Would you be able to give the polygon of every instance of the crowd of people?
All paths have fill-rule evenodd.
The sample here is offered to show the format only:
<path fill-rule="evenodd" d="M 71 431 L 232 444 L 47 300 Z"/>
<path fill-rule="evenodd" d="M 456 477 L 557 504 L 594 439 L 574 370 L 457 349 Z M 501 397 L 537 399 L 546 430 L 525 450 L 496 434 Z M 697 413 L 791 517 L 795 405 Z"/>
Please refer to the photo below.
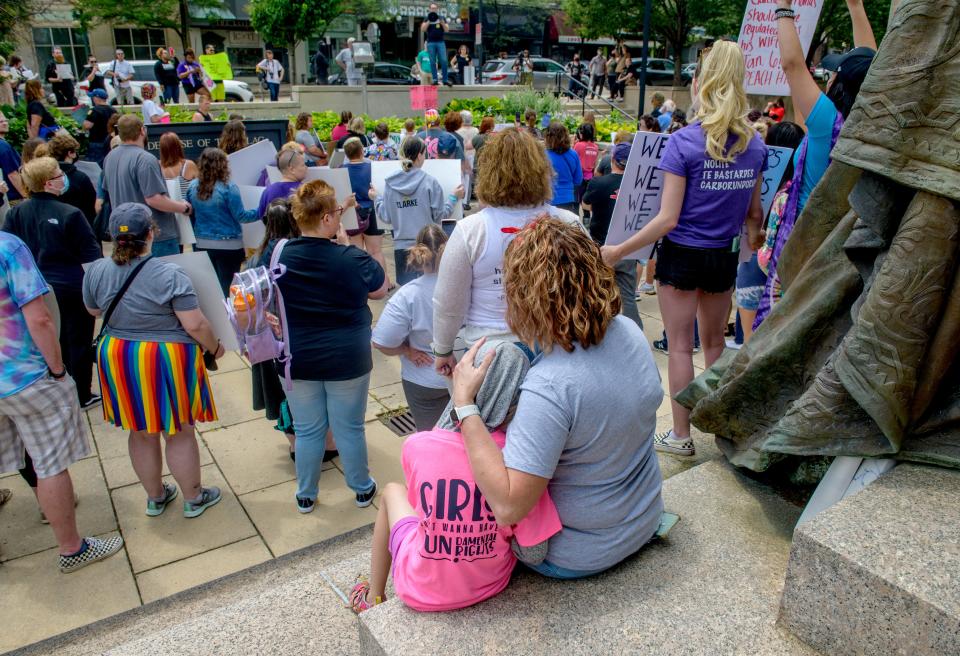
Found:
<path fill-rule="evenodd" d="M 789 120 L 782 101 L 751 111 L 744 89 L 744 55 L 734 42 L 718 41 L 702 54 L 688 113 L 660 95 L 637 129 L 670 134 L 659 165 L 664 177 L 660 211 L 620 245 L 605 244 L 635 135 L 619 133 L 604 153 L 589 115 L 573 136 L 555 119 L 541 127 L 532 111 L 514 126 L 496 132 L 493 117 L 428 111 L 423 131 L 409 124 L 398 147 L 387 130 L 345 112 L 332 137 L 344 151 L 352 194 L 339 200 L 332 186 L 306 174 L 327 159 L 306 114 L 298 116 L 274 162 L 282 178 L 264 188 L 259 208 L 246 209 L 231 178 L 228 154 L 248 145 L 242 119 L 228 121 L 218 144 L 190 162 L 174 132 L 162 135 L 159 160 L 146 151 L 142 116 L 91 109 L 87 129 L 103 137 L 92 156 L 103 162 L 102 180 L 96 185 L 75 167 L 79 144 L 60 131 L 47 141 L 39 131 L 18 154 L 2 138 L 9 124 L 0 117 L 0 163 L 7 202 L 0 235 L 0 313 L 5 339 L 0 367 L 0 471 L 21 471 L 57 537 L 60 569 L 68 573 L 119 551 L 123 540 L 80 536 L 68 466 L 91 453 L 80 411 L 101 404 L 104 420 L 127 431 L 131 462 L 145 492 L 145 514 L 158 517 L 182 493 L 184 518 L 197 518 L 222 499 L 219 488 L 203 485 L 194 426 L 218 417 L 208 372 L 224 352 L 185 270 L 162 257 L 182 252 L 175 213 L 192 217 L 198 250 L 208 253 L 223 295 L 243 305 L 232 288 L 240 271 L 272 271 L 279 298 L 260 310 L 285 344 L 284 356 L 253 365 L 253 402 L 287 439 L 298 482 L 290 510 L 314 511 L 323 462 L 340 457 L 346 483 L 361 508 L 380 498 L 369 572 L 351 591 L 351 606 L 359 613 L 383 601 L 391 574 L 398 598 L 417 610 L 450 610 L 476 603 L 503 590 L 517 561 L 552 579 L 576 579 L 608 570 L 644 547 L 659 532 L 664 512 L 657 452 L 694 456 L 688 410 L 671 400 L 672 427 L 655 432 L 663 386 L 637 310 L 637 298 L 655 293 L 663 320 L 671 399 L 694 379 L 693 350 L 702 347 L 707 368 L 719 358 L 734 304 L 748 340 L 781 295 L 776 265 L 807 198 L 826 170 L 834 142 L 870 65 L 876 47 L 861 0 L 847 0 L 857 47 L 822 63 L 835 73 L 823 91 L 807 70 L 788 0 L 780 0 L 776 18 L 793 111 L 807 127 Z M 381 486 L 370 474 L 364 424 L 374 350 L 400 358 L 403 389 L 418 432 L 404 441 L 401 459 L 405 480 Z M 766 216 L 760 202 L 770 146 L 794 148 L 792 161 Z M 460 159 L 463 184 L 447 192 L 423 167 L 426 159 Z M 252 252 L 242 246 L 242 223 L 263 221 L 265 237 Z M 399 160 L 400 168 L 378 188 L 372 184 L 371 161 Z M 391 280 L 382 250 L 386 229 L 392 232 L 395 279 Z M 451 225 L 454 206 L 474 199 L 479 209 Z M 636 262 L 627 256 L 654 243 L 655 260 Z M 368 301 L 387 299 L 376 326 Z M 719 169 L 733 184 L 703 184 Z M 176 485 L 161 480 L 164 456 Z M 357 213 L 355 228 L 342 224 L 348 210 Z M 168 181 L 184 199 L 170 198 Z M 95 316 L 103 326 L 94 340 Z"/>

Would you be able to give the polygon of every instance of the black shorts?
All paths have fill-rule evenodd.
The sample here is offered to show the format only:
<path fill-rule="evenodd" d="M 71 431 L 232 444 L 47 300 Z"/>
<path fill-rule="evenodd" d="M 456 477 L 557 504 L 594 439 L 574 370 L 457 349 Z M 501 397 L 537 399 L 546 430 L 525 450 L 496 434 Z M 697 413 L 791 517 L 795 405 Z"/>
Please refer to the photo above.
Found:
<path fill-rule="evenodd" d="M 665 237 L 657 247 L 655 279 L 660 283 L 686 291 L 699 290 L 708 293 L 722 293 L 732 291 L 735 285 L 740 251 L 731 251 L 731 247 L 723 248 L 702 248 L 679 245 Z"/>
<path fill-rule="evenodd" d="M 379 229 L 374 208 L 362 208 L 358 206 L 356 209 L 358 216 L 358 221 L 361 222 L 364 218 L 368 219 L 368 224 L 365 230 L 360 231 L 348 230 L 346 231 L 349 236 L 356 236 L 360 234 L 371 236 L 382 236 L 386 232 L 382 229 Z"/>

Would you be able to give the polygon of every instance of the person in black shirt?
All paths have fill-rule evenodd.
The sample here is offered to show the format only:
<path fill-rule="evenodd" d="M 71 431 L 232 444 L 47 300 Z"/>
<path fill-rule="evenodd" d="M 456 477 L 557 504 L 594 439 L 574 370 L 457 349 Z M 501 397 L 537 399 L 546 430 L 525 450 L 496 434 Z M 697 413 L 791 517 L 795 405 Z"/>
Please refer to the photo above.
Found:
<path fill-rule="evenodd" d="M 592 213 L 589 231 L 592 238 L 600 245 L 604 245 L 630 153 L 631 147 L 630 143 L 620 143 L 615 146 L 611 158 L 611 173 L 591 179 L 582 200 L 582 207 Z M 637 275 L 635 260 L 622 260 L 614 266 L 615 276 L 621 296 L 622 313 L 643 328 L 637 307 L 635 297 Z"/>
<path fill-rule="evenodd" d="M 179 103 L 179 78 L 177 74 L 177 69 L 179 65 L 179 61 L 176 57 L 172 57 L 169 51 L 164 48 L 158 48 L 156 52 L 157 60 L 154 65 L 154 71 L 155 77 L 163 92 L 163 98 L 165 103 Z"/>
<path fill-rule="evenodd" d="M 54 290 L 61 317 L 60 344 L 66 369 L 75 381 L 80 405 L 85 409 L 99 402 L 100 397 L 91 393 L 93 356 L 91 347 L 94 331 L 94 318 L 87 311 L 82 300 L 83 264 L 99 259 L 102 255 L 100 245 L 83 213 L 59 200 L 68 188 L 67 178 L 52 157 L 37 157 L 23 166 L 23 179 L 31 197 L 9 211 L 2 229 L 19 237 L 28 246 L 44 278 Z"/>
<path fill-rule="evenodd" d="M 318 45 L 318 49 L 312 60 L 317 85 L 327 85 L 329 73 L 329 59 L 325 51 L 325 47 L 322 43 Z"/>
<path fill-rule="evenodd" d="M 116 110 L 107 103 L 107 92 L 101 88 L 90 92 L 89 94 L 93 102 L 93 106 L 89 112 L 83 124 L 83 129 L 88 132 L 89 142 L 86 160 L 101 164 L 110 148 L 108 142 L 111 136 L 108 125 L 111 117 L 116 114 Z"/>
<path fill-rule="evenodd" d="M 582 84 L 582 79 L 585 68 L 580 59 L 579 54 L 575 54 L 572 61 L 567 66 L 567 71 L 571 78 L 568 87 L 569 96 L 580 97 L 584 91 Z"/>
<path fill-rule="evenodd" d="M 105 80 L 104 76 L 99 68 L 97 58 L 91 55 L 88 59 L 87 65 L 81 73 L 81 77 L 88 82 L 88 92 L 97 89 L 101 89 L 106 91 Z"/>
<path fill-rule="evenodd" d="M 53 49 L 54 60 L 46 67 L 45 76 L 46 80 L 51 83 L 58 107 L 74 107 L 77 103 L 74 86 L 74 75 L 72 67 L 65 60 L 61 49 L 58 47 Z M 58 71 L 58 66 L 67 68 Z"/>
<path fill-rule="evenodd" d="M 43 101 L 44 97 L 43 89 L 39 80 L 35 79 L 27 81 L 25 88 L 25 93 L 27 120 L 27 133 L 30 138 L 39 137 L 46 140 L 55 133 L 58 127 L 56 122 L 52 115 L 47 111 Z"/>
<path fill-rule="evenodd" d="M 88 176 L 76 167 L 74 163 L 78 157 L 79 143 L 65 131 L 61 131 L 48 142 L 50 153 L 58 162 L 60 169 L 68 179 L 68 188 L 59 197 L 59 201 L 77 208 L 81 211 L 92 226 L 96 216 L 95 204 L 97 195 L 93 184 Z"/>
<path fill-rule="evenodd" d="M 452 86 L 448 78 L 448 66 L 445 43 L 445 34 L 449 29 L 447 22 L 439 14 L 439 7 L 435 2 L 429 5 L 428 15 L 421 25 L 421 30 L 426 36 L 426 46 L 430 59 L 432 72 L 442 71 L 442 80 L 445 85 Z M 435 76 L 434 83 L 438 81 Z"/>

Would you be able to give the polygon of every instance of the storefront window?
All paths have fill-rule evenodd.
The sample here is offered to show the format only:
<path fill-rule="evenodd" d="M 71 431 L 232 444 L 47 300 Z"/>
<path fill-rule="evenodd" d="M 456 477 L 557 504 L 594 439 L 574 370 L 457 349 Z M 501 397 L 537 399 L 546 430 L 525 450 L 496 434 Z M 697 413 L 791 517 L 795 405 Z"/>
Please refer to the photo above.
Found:
<path fill-rule="evenodd" d="M 229 46 L 226 51 L 228 55 L 233 73 L 235 77 L 253 77 L 256 75 L 255 70 L 256 65 L 264 58 L 264 52 L 262 48 L 258 47 L 235 47 Z"/>
<path fill-rule="evenodd" d="M 73 67 L 75 75 L 79 75 L 80 71 L 86 63 L 89 51 L 87 36 L 85 31 L 68 28 L 58 28 L 42 27 L 33 29 L 33 34 L 36 55 L 39 66 L 39 72 L 42 76 L 47 66 L 53 59 L 53 48 L 58 46 L 62 49 L 65 60 Z"/>
<path fill-rule="evenodd" d="M 113 28 L 116 49 L 123 49 L 126 60 L 152 60 L 156 58 L 156 52 L 158 48 L 167 47 L 163 29 Z"/>

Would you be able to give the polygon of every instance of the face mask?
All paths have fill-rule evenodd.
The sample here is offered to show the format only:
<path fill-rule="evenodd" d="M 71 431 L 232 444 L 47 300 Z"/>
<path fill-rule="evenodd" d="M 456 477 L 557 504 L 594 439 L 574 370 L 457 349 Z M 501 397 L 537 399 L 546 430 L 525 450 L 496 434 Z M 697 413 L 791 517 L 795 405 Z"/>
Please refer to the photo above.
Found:
<path fill-rule="evenodd" d="M 61 196 L 66 194 L 70 187 L 70 179 L 65 174 L 62 179 L 63 183 L 63 186 L 61 190 L 59 195 Z"/>

